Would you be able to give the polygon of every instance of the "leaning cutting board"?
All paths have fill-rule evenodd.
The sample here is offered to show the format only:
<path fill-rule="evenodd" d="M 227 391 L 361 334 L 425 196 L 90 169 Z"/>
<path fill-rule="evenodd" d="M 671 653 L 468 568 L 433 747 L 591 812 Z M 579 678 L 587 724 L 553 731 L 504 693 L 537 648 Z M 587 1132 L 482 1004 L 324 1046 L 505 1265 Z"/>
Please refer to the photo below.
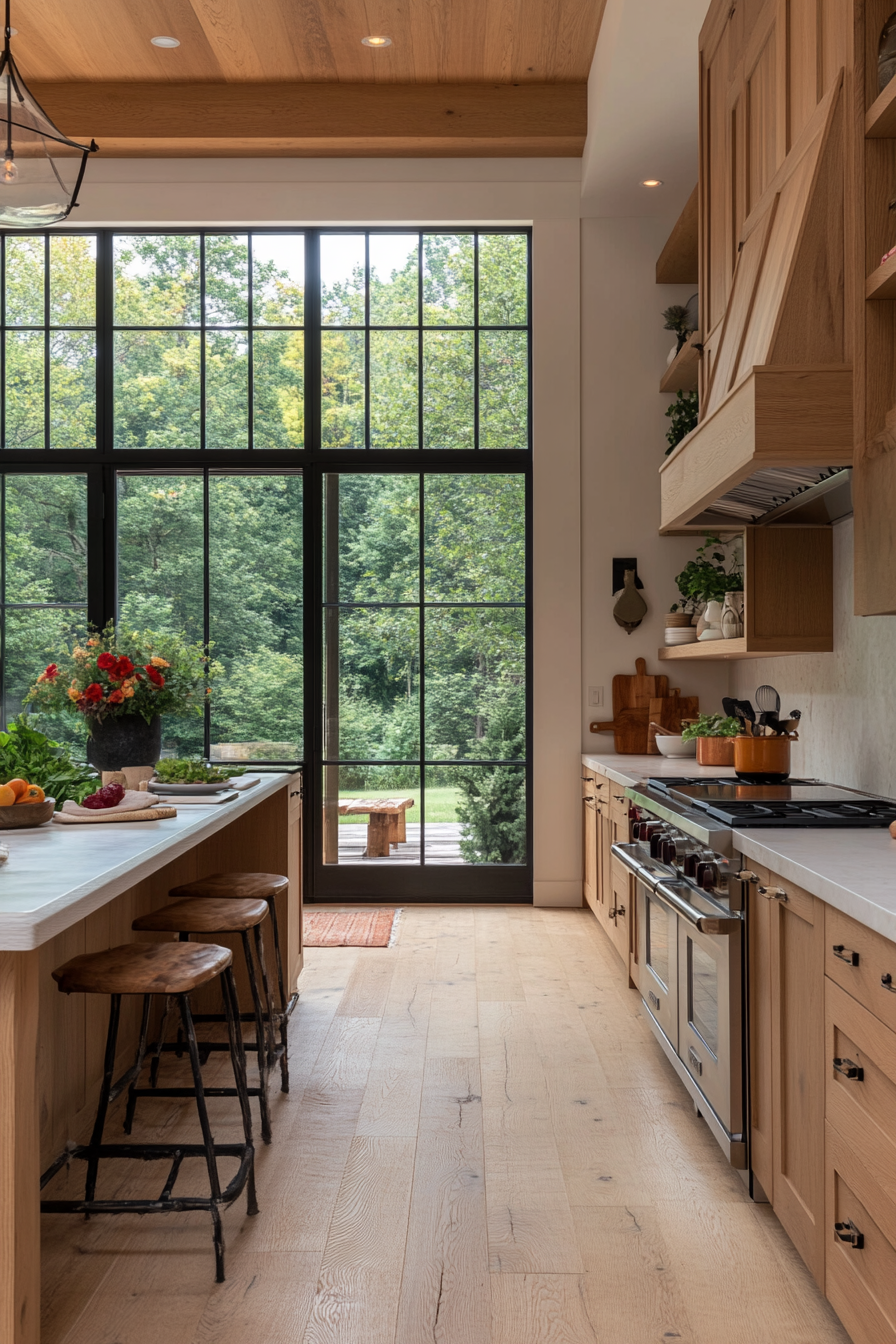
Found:
<path fill-rule="evenodd" d="M 591 722 L 590 731 L 594 733 L 614 732 L 614 748 L 618 754 L 645 754 L 647 750 L 649 715 L 649 709 L 632 708 L 623 710 L 610 722 Z"/>
<path fill-rule="evenodd" d="M 696 718 L 699 713 L 699 697 L 695 696 L 681 697 L 680 690 L 674 688 L 669 696 L 652 699 L 649 708 L 649 720 L 647 750 L 649 754 L 660 754 L 656 742 L 656 730 L 650 725 L 657 724 L 674 733 L 680 733 L 683 720 Z"/>
<path fill-rule="evenodd" d="M 667 697 L 669 688 L 669 681 L 666 675 L 647 675 L 645 659 L 637 658 L 635 675 L 618 674 L 614 676 L 612 685 L 613 699 L 613 716 L 615 720 L 622 711 L 629 709 L 642 709 L 648 712 L 651 699 Z"/>

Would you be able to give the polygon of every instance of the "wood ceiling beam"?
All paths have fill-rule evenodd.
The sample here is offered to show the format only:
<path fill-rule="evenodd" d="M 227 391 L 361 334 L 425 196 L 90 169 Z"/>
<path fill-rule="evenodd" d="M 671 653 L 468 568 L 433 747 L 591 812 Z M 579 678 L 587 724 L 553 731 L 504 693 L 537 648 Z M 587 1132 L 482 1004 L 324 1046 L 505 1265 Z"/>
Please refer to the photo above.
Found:
<path fill-rule="evenodd" d="M 34 83 L 33 93 L 61 129 L 76 140 L 95 138 L 106 155 L 122 156 L 151 154 L 374 154 L 435 155 L 532 154 L 573 157 L 582 153 L 587 123 L 587 88 L 586 84 L 468 84 L 392 85 L 321 83 L 72 83 Z"/>

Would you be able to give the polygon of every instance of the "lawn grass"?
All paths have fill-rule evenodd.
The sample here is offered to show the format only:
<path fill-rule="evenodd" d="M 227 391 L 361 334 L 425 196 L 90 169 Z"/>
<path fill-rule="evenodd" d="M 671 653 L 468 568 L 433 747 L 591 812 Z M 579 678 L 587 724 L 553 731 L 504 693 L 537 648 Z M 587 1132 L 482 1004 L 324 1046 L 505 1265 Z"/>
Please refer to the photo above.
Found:
<path fill-rule="evenodd" d="M 453 787 L 438 787 L 426 789 L 426 819 L 428 823 L 457 821 L 456 808 L 460 791 Z M 340 798 L 370 798 L 413 797 L 416 805 L 406 813 L 406 821 L 412 823 L 421 821 L 421 798 L 419 789 L 409 788 L 389 789 L 340 790 Z M 340 816 L 338 824 L 367 824 L 367 814 L 357 814 L 349 816 Z"/>

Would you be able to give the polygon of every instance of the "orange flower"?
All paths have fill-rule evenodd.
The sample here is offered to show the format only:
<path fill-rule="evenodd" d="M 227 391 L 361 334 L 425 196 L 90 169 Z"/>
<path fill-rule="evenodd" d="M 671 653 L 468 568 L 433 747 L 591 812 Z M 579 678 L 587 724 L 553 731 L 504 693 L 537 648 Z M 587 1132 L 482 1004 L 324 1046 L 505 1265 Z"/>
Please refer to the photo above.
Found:
<path fill-rule="evenodd" d="M 73 656 L 79 660 L 83 660 L 89 658 L 89 656 L 85 649 L 79 646 L 75 646 L 73 650 Z"/>
<path fill-rule="evenodd" d="M 129 684 L 125 684 L 122 688 L 121 693 L 123 699 L 132 698 L 134 695 L 134 690 L 133 686 Z"/>
<path fill-rule="evenodd" d="M 152 666 L 159 668 L 160 667 L 169 667 L 170 663 L 164 659 L 158 656 L 152 656 L 150 660 Z"/>
<path fill-rule="evenodd" d="M 87 640 L 87 648 L 98 646 L 100 640 L 93 638 Z"/>
<path fill-rule="evenodd" d="M 122 689 L 115 689 L 109 694 L 108 699 L 109 703 L 118 704 L 122 703 L 125 697 Z"/>
<path fill-rule="evenodd" d="M 79 692 L 76 687 L 73 686 L 69 688 L 67 693 L 69 698 L 74 702 L 77 702 L 79 700 L 80 696 Z"/>

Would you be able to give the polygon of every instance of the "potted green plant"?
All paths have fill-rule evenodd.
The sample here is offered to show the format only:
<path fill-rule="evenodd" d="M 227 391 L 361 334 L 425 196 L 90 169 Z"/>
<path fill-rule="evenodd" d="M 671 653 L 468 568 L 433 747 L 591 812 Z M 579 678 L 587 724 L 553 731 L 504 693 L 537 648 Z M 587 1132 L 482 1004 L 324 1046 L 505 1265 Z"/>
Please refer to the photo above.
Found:
<path fill-rule="evenodd" d="M 717 621 L 721 638 L 721 608 L 728 593 L 741 593 L 743 589 L 742 540 L 739 535 L 724 542 L 717 534 L 707 534 L 702 546 L 698 548 L 696 559 L 689 561 L 675 579 L 681 599 L 680 603 L 672 604 L 672 612 L 690 612 L 694 623 L 698 628 L 698 638 L 702 633 L 699 619 L 710 603 L 718 603 Z"/>
<path fill-rule="evenodd" d="M 711 766 L 734 766 L 734 738 L 742 731 L 739 720 L 716 713 L 701 715 L 694 721 L 684 726 L 682 732 L 683 741 L 697 740 L 697 764 Z"/>
<path fill-rule="evenodd" d="M 679 389 L 677 395 L 664 414 L 671 421 L 666 436 L 669 446 L 664 454 L 668 456 L 681 441 L 697 426 L 699 419 L 699 400 L 697 391 L 684 391 Z"/>
<path fill-rule="evenodd" d="M 166 713 L 179 716 L 201 715 L 215 669 L 202 644 L 188 644 L 183 636 L 168 636 L 119 628 L 111 622 L 101 631 L 91 627 L 84 641 L 64 646 L 31 688 L 26 699 L 31 706 L 50 714 L 65 713 L 82 717 L 88 731 L 87 760 L 99 770 L 118 770 L 126 767 L 155 765 L 161 754 L 161 716 Z"/>

